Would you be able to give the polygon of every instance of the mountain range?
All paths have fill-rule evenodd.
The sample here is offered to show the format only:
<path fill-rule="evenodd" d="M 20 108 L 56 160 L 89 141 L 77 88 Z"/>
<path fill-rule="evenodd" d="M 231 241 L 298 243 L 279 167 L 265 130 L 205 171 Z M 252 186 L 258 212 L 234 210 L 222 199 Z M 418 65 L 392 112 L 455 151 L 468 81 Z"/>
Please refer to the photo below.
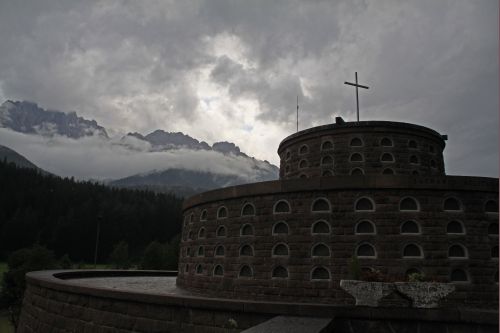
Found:
<path fill-rule="evenodd" d="M 156 130 L 144 136 L 138 132 L 129 133 L 121 139 L 122 144 L 127 145 L 133 149 L 133 145 L 130 145 L 129 140 L 131 138 L 149 143 L 151 146 L 150 151 L 167 151 L 173 149 L 179 149 L 202 150 L 210 151 L 211 150 L 225 154 L 231 154 L 238 156 L 249 157 L 249 156 L 241 152 L 239 147 L 233 143 L 224 141 L 215 143 L 211 146 L 207 143 L 203 141 L 199 141 L 181 132 L 166 132 L 162 130 Z"/>
<path fill-rule="evenodd" d="M 47 136 L 60 135 L 75 139 L 96 134 L 108 138 L 107 132 L 103 127 L 99 126 L 95 120 L 88 120 L 77 116 L 76 112 L 64 113 L 59 111 L 49 110 L 44 110 L 34 103 L 25 101 L 21 102 L 8 100 L 0 106 L 0 127 L 5 127 L 21 133 L 36 134 Z"/>
<path fill-rule="evenodd" d="M 12 131 L 46 138 L 59 137 L 66 137 L 76 141 L 91 137 L 97 138 L 111 147 L 115 145 L 121 146 L 130 152 L 163 154 L 170 156 L 176 154 L 176 166 L 154 165 L 154 169 L 146 170 L 117 179 L 113 177 L 105 182 L 112 186 L 145 189 L 150 189 L 160 192 L 174 192 L 184 196 L 211 189 L 253 182 L 272 180 L 277 179 L 279 169 L 268 162 L 256 159 L 242 152 L 238 146 L 233 143 L 224 141 L 210 145 L 181 132 L 167 132 L 160 129 L 155 130 L 148 134 L 133 132 L 117 138 L 110 138 L 106 129 L 94 120 L 88 120 L 79 116 L 74 112 L 67 113 L 53 110 L 46 110 L 32 102 L 7 100 L 0 107 L 0 128 L 5 128 Z M 217 171 L 208 169 L 204 170 L 198 165 L 194 165 L 189 158 L 182 159 L 186 156 L 200 156 L 198 160 L 206 158 L 214 159 L 211 164 L 224 163 L 224 167 Z M 36 166 L 25 158 L 20 155 L 14 162 L 24 167 Z M 13 150 L 3 147 L 0 151 L 0 156 L 14 156 Z"/>

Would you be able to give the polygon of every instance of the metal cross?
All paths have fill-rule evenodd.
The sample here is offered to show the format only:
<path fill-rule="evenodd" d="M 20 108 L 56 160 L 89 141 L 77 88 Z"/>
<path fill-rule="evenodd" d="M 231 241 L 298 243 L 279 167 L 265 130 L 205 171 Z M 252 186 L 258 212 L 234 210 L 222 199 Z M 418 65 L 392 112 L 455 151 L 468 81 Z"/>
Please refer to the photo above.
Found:
<path fill-rule="evenodd" d="M 356 94 L 357 112 L 357 120 L 359 123 L 359 102 L 358 91 L 358 87 L 360 88 L 369 89 L 369 87 L 358 84 L 358 81 L 357 72 L 355 72 L 355 83 L 345 82 L 344 83 L 348 85 L 355 86 L 356 88 Z"/>

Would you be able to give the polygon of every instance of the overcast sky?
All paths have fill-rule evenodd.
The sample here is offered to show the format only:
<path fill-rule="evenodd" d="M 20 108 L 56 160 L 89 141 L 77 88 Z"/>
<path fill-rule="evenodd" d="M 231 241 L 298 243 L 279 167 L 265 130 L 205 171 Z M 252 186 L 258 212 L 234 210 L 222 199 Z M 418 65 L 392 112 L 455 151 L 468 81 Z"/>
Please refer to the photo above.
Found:
<path fill-rule="evenodd" d="M 278 164 L 277 147 L 282 139 L 295 131 L 296 95 L 300 104 L 300 129 L 332 122 L 336 115 L 350 121 L 355 120 L 355 96 L 353 88 L 344 85 L 343 81 L 352 80 L 357 70 L 361 83 L 371 87 L 360 92 L 361 120 L 389 120 L 410 122 L 430 127 L 450 137 L 445 152 L 448 174 L 498 176 L 498 0 L 324 1 L 215 0 L 199 1 L 100 1 L 0 0 L 0 99 L 31 100 L 46 108 L 75 112 L 119 133 L 131 131 L 148 133 L 156 129 L 182 132 L 209 143 L 226 140 L 236 143 L 247 154 Z"/>

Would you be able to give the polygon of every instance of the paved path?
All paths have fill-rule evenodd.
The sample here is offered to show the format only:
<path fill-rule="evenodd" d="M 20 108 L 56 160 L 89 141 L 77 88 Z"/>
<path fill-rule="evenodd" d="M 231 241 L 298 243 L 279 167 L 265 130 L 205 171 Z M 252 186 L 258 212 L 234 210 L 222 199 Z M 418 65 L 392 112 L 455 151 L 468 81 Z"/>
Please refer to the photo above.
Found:
<path fill-rule="evenodd" d="M 176 286 L 176 276 L 161 276 L 157 277 L 153 276 L 138 276 L 136 277 L 128 276 L 126 277 L 98 277 L 73 279 L 65 280 L 73 284 L 98 288 L 126 291 L 149 293 L 164 295 L 188 295 L 197 296 L 197 294 L 180 288 Z"/>
<path fill-rule="evenodd" d="M 330 331 L 333 319 L 327 318 L 301 317 L 289 316 L 277 316 L 265 322 L 250 328 L 241 333 L 325 333 Z"/>

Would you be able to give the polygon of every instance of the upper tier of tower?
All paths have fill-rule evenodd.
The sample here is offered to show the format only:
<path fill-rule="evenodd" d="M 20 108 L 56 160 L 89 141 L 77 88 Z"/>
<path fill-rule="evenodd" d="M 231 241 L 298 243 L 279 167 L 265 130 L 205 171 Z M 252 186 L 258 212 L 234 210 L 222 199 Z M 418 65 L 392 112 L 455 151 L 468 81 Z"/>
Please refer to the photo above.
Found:
<path fill-rule="evenodd" d="M 336 117 L 336 123 L 307 129 L 289 136 L 280 143 L 278 150 L 280 158 L 280 179 L 323 177 L 335 175 L 354 175 L 358 174 L 373 175 L 391 174 L 402 175 L 445 175 L 443 152 L 447 136 L 426 127 L 407 123 L 382 121 L 343 122 L 342 118 Z"/>

